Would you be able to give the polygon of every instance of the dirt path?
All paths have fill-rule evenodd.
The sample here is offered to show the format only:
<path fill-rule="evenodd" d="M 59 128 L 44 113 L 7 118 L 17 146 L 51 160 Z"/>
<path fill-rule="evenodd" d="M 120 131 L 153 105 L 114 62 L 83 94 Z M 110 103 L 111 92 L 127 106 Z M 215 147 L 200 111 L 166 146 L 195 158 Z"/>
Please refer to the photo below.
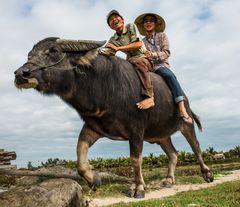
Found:
<path fill-rule="evenodd" d="M 137 199 L 125 197 L 116 198 L 112 197 L 102 198 L 103 199 L 97 198 L 90 201 L 90 207 L 96 207 L 105 206 L 122 202 L 128 203 L 129 202 L 138 202 L 144 200 L 154 199 L 158 199 L 174 195 L 179 192 L 190 191 L 192 191 L 211 187 L 221 183 L 229 181 L 240 180 L 240 170 L 235 170 L 237 171 L 233 171 L 229 174 L 219 178 L 216 178 L 213 183 L 194 184 L 180 185 L 176 185 L 171 188 L 166 188 L 159 190 L 154 191 L 147 193 L 146 192 L 145 198 L 141 199 Z"/>

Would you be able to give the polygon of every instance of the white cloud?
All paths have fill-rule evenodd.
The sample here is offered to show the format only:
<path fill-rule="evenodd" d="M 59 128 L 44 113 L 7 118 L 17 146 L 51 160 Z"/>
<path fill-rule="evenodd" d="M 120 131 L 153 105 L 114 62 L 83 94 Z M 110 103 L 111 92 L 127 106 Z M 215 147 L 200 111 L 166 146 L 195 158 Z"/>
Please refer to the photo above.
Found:
<path fill-rule="evenodd" d="M 189 98 L 194 111 L 201 116 L 205 130 L 203 134 L 198 134 L 203 147 L 213 146 L 219 149 L 239 145 L 240 123 L 239 116 L 240 84 L 238 80 L 240 76 L 240 41 L 239 37 L 240 29 L 238 21 L 240 17 L 240 2 L 236 0 L 225 1 L 221 0 L 188 1 L 148 0 L 122 0 L 121 2 L 106 0 L 95 1 L 65 0 L 41 0 L 37 1 L 31 0 L 22 1 L 16 0 L 0 1 L 0 25 L 1 29 L 0 38 L 0 66 L 1 70 L 0 81 L 0 147 L 9 150 L 16 150 L 18 155 L 18 163 L 22 165 L 31 160 L 35 163 L 51 157 L 60 157 L 68 159 L 76 159 L 75 147 L 82 122 L 75 111 L 56 97 L 48 97 L 42 96 L 32 90 L 26 90 L 20 91 L 15 88 L 13 83 L 14 77 L 13 72 L 24 63 L 30 50 L 35 43 L 44 38 L 50 36 L 73 39 L 88 39 L 101 40 L 108 39 L 113 33 L 106 24 L 106 15 L 112 8 L 120 11 L 124 17 L 126 22 L 132 21 L 140 14 L 146 12 L 155 12 L 160 14 L 167 22 L 166 32 L 170 40 L 172 55 L 170 59 L 172 69 L 178 78 Z M 108 146 L 112 146 L 109 141 L 97 143 L 90 151 L 90 156 L 100 155 L 104 156 L 102 148 Z M 175 144 L 182 150 L 189 148 L 186 143 L 176 139 Z M 128 154 L 127 142 L 122 148 L 126 157 Z M 120 151 L 115 154 L 123 156 Z M 151 148 L 147 144 L 147 149 Z"/>

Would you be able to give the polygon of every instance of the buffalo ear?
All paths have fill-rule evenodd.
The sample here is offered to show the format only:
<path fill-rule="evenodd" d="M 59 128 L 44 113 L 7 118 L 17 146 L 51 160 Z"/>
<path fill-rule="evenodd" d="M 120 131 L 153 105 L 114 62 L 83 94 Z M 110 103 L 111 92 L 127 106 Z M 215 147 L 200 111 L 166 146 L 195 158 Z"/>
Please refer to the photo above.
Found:
<path fill-rule="evenodd" d="M 106 41 L 102 41 L 84 40 L 75 40 L 61 39 L 57 39 L 56 42 L 64 52 L 81 52 L 85 51 L 85 52 L 90 50 L 98 48 L 102 46 L 106 43 Z"/>

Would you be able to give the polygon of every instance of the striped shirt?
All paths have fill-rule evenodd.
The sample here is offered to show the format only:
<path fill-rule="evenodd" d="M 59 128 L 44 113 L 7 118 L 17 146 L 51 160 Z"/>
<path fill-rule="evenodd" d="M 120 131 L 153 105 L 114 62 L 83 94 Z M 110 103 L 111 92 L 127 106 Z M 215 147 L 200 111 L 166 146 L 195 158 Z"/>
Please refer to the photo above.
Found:
<path fill-rule="evenodd" d="M 158 32 L 160 33 L 154 33 L 150 38 L 148 37 L 144 37 L 143 40 L 147 50 L 151 51 L 153 55 L 154 56 L 150 58 L 152 59 L 154 66 L 154 70 L 158 69 L 160 67 L 165 67 L 170 68 L 170 65 L 168 61 L 169 55 L 170 57 L 169 42 L 166 34 L 162 32 Z"/>

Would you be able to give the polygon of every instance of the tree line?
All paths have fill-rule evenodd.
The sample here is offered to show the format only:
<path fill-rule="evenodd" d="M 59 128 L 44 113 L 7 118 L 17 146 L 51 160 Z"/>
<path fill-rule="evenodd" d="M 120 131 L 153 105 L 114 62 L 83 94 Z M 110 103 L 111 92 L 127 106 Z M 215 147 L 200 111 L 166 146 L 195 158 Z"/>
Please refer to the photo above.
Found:
<path fill-rule="evenodd" d="M 203 158 L 206 162 L 211 164 L 213 162 L 225 163 L 235 161 L 240 161 L 240 146 L 237 146 L 225 152 L 221 151 L 216 151 L 212 146 L 203 151 L 202 154 Z M 114 168 L 125 167 L 131 167 L 131 161 L 129 157 L 109 158 L 102 158 L 98 158 L 89 160 L 90 164 L 96 169 Z M 155 155 L 151 153 L 147 156 L 143 156 L 142 163 L 142 168 L 149 168 L 166 166 L 168 163 L 168 159 L 165 154 Z M 76 161 L 70 160 L 60 160 L 57 158 L 54 159 L 50 158 L 45 162 L 41 162 L 41 165 L 37 167 L 32 166 L 31 162 L 28 162 L 28 169 L 38 168 L 43 167 L 49 167 L 57 165 L 63 165 L 74 170 L 77 166 Z M 195 156 L 192 152 L 180 151 L 178 153 L 178 165 L 188 165 L 198 163 Z M 224 155 L 224 159 L 214 160 L 213 156 L 220 153 Z"/>

